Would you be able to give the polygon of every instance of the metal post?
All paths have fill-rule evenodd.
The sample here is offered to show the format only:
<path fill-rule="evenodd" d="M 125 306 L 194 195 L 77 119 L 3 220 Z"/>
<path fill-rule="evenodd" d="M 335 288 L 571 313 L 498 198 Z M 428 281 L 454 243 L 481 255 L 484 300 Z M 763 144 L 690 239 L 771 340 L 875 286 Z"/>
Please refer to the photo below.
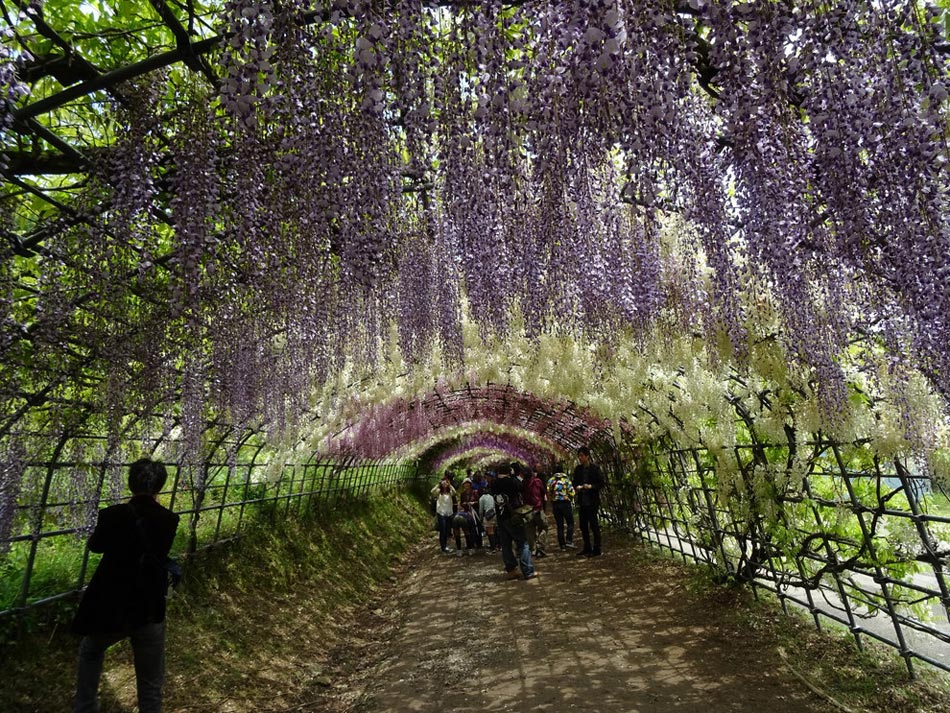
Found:
<path fill-rule="evenodd" d="M 18 599 L 18 607 L 24 607 L 28 597 L 31 579 L 44 519 L 47 501 L 51 485 L 56 469 L 56 464 L 62 451 L 70 437 L 68 433 L 64 433 L 56 444 L 48 464 L 40 501 L 36 507 L 31 530 L 31 540 L 30 549 Z"/>
<path fill-rule="evenodd" d="M 706 480 L 706 470 L 699 457 L 698 449 L 689 449 L 693 456 L 700 482 L 701 488 L 709 515 L 714 541 L 718 547 L 721 559 L 719 568 L 729 575 L 733 574 L 730 561 L 724 547 L 723 531 L 720 525 L 717 510 L 711 496 L 711 489 Z"/>
<path fill-rule="evenodd" d="M 855 493 L 837 444 L 832 442 L 832 448 L 836 462 L 845 482 L 852 504 L 852 509 L 860 525 L 865 544 L 871 559 L 876 576 L 898 639 L 900 655 L 904 658 L 909 675 L 912 679 L 916 677 L 912 661 L 911 652 L 907 646 L 903 631 L 898 618 L 895 606 L 890 595 L 883 570 L 879 565 L 872 537 L 864 518 L 863 509 Z"/>
<path fill-rule="evenodd" d="M 928 556 L 928 562 L 932 568 L 940 590 L 941 600 L 945 615 L 950 619 L 950 594 L 946 583 L 942 559 L 936 549 L 936 541 L 930 533 L 925 524 L 926 515 L 921 512 L 916 492 L 911 483 L 911 477 L 906 468 L 899 460 L 895 459 L 896 472 L 904 489 L 917 531 L 922 544 Z M 879 479 L 881 476 L 876 459 L 875 466 Z"/>

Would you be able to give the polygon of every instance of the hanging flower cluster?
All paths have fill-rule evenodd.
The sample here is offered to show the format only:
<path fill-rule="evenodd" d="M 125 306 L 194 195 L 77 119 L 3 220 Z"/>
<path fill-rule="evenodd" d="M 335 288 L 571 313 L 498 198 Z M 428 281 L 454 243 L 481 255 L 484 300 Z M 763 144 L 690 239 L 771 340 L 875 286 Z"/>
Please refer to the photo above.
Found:
<path fill-rule="evenodd" d="M 0 554 L 4 554 L 7 541 L 13 527 L 15 520 L 17 500 L 20 493 L 21 481 L 25 468 L 24 455 L 22 451 L 12 449 L 21 447 L 17 441 L 12 447 L 0 449 L 0 544 Z"/>
<path fill-rule="evenodd" d="M 329 2 L 229 0 L 222 9 L 223 43 L 214 56 L 222 81 L 213 89 L 171 71 L 122 88 L 130 100 L 107 116 L 115 143 L 96 153 L 94 177 L 76 199 L 74 219 L 46 239 L 38 256 L 3 266 L 1 354 L 6 413 L 14 420 L 38 403 L 84 402 L 110 411 L 109 430 L 120 431 L 123 418 L 165 410 L 196 440 L 212 418 L 288 429 L 309 408 L 312 390 L 350 362 L 375 366 L 394 341 L 408 367 L 434 359 L 453 375 L 469 360 L 463 317 L 469 315 L 481 338 L 525 340 L 536 346 L 550 336 L 593 342 L 597 358 L 578 353 L 579 365 L 551 362 L 530 377 L 537 386 L 545 369 L 562 376 L 567 399 L 579 394 L 609 354 L 687 334 L 701 335 L 710 362 L 748 372 L 763 340 L 778 342 L 796 374 L 807 374 L 828 425 L 845 412 L 854 376 L 842 364 L 856 334 L 923 370 L 942 393 L 950 393 L 950 283 L 947 279 L 947 60 L 940 14 L 915 3 L 803 3 L 640 0 L 446 3 L 406 0 Z M 383 456 L 449 417 L 398 393 L 399 406 L 376 407 L 335 446 Z M 543 413 L 550 402 L 510 404 L 489 398 L 477 409 L 478 382 L 450 419 L 485 418 L 513 424 L 532 407 Z M 6 95 L 0 130 L 8 129 L 10 104 L 24 102 L 8 56 L 0 56 L 0 87 Z M 602 424 L 583 422 L 574 440 L 591 436 Z M 674 247 L 667 234 L 671 224 L 682 234 Z"/>
<path fill-rule="evenodd" d="M 273 96 L 257 105 L 256 122 L 279 132 L 291 117 L 277 107 L 289 93 L 299 96 L 292 108 L 324 107 L 310 125 L 325 126 L 329 110 L 339 125 L 332 183 L 318 171 L 296 176 L 325 197 L 322 214 L 333 216 L 326 240 L 339 261 L 345 313 L 354 308 L 374 318 L 353 331 L 368 357 L 385 332 L 394 293 L 407 357 L 424 356 L 446 309 L 424 295 L 460 291 L 481 328 L 501 333 L 514 305 L 522 309 L 531 335 L 550 327 L 609 335 L 626 326 L 642 330 L 665 308 L 659 233 L 662 215 L 674 210 L 686 216 L 713 271 L 713 327 L 721 323 L 739 360 L 747 356 L 747 309 L 737 295 L 753 283 L 780 303 L 782 336 L 794 358 L 818 370 L 829 414 L 845 398 L 843 376 L 835 360 L 855 327 L 872 318 L 849 285 L 866 280 L 883 311 L 889 304 L 915 315 L 910 347 L 935 374 L 944 373 L 943 282 L 930 255 L 943 255 L 944 60 L 937 49 L 936 24 L 927 12 L 857 5 L 827 13 L 819 5 L 696 2 L 672 11 L 667 4 L 598 0 L 508 7 L 497 1 L 453 10 L 424 8 L 417 0 L 380 5 L 357 3 L 334 6 L 322 31 L 297 32 L 295 52 L 285 54 L 273 27 L 299 7 L 273 8 L 274 22 L 247 24 L 248 8 L 233 8 L 235 28 L 225 60 L 230 75 L 250 72 Z M 312 80 L 328 63 L 300 62 L 301 51 L 337 42 L 334 75 L 351 79 L 348 107 Z M 290 153 L 299 156 L 319 145 L 300 139 Z M 400 192 L 393 181 L 397 174 L 410 182 Z M 433 270 L 447 254 L 454 263 Z"/>

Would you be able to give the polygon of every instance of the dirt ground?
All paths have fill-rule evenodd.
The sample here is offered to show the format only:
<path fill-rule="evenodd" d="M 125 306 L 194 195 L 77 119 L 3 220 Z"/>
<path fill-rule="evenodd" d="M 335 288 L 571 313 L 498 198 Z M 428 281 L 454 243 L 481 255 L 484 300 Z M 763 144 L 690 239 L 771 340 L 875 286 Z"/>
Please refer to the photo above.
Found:
<path fill-rule="evenodd" d="M 773 645 L 758 642 L 755 632 L 736 631 L 727 604 L 698 611 L 686 577 L 668 577 L 670 565 L 644 556 L 635 543 L 620 536 L 606 540 L 604 557 L 589 559 L 558 551 L 535 562 L 540 577 L 529 582 L 505 580 L 498 554 L 458 558 L 440 554 L 434 543 L 420 548 L 386 591 L 373 603 L 348 642 L 330 654 L 324 692 L 299 710 L 375 713 L 385 711 L 595 711 L 599 713 L 785 711 L 803 713 L 833 710 L 833 704 L 814 693 L 788 669 Z"/>

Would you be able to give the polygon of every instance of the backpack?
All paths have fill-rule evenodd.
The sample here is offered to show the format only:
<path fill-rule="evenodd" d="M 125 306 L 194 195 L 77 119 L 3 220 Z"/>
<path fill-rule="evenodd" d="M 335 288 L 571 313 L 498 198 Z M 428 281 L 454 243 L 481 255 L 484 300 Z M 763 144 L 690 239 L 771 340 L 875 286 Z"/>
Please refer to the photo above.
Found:
<path fill-rule="evenodd" d="M 502 494 L 494 494 L 494 513 L 499 519 L 503 519 L 507 518 L 510 505 L 509 504 L 507 495 Z"/>
<path fill-rule="evenodd" d="M 504 494 L 497 494 L 494 496 L 495 504 L 495 512 L 499 519 L 503 519 L 516 518 L 522 522 L 519 523 L 516 519 L 515 525 L 523 524 L 527 521 L 526 512 L 529 517 L 533 509 L 530 505 L 524 505 L 520 495 L 510 498 Z"/>

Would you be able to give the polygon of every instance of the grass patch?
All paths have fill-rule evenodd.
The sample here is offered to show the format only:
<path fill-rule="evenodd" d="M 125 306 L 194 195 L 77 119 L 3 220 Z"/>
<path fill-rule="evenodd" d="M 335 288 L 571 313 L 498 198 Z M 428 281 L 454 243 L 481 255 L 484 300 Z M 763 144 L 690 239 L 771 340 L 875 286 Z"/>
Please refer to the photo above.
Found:
<path fill-rule="evenodd" d="M 325 657 L 336 641 L 353 634 L 353 615 L 382 583 L 389 581 L 404 554 L 432 524 L 420 498 L 409 493 L 380 492 L 365 500 L 337 503 L 330 509 L 312 511 L 293 519 L 267 517 L 248 527 L 240 539 L 198 553 L 187 560 L 185 582 L 169 603 L 167 655 L 166 709 L 196 711 L 254 711 L 286 708 L 332 684 L 323 674 Z M 65 631 L 73 607 L 65 606 L 47 612 L 45 620 L 23 627 L 19 636 L 4 647 L 0 678 L 0 711 L 68 710 L 72 699 L 77 640 Z M 103 713 L 131 710 L 135 702 L 135 684 L 130 647 L 122 642 L 108 651 L 101 690 Z"/>

